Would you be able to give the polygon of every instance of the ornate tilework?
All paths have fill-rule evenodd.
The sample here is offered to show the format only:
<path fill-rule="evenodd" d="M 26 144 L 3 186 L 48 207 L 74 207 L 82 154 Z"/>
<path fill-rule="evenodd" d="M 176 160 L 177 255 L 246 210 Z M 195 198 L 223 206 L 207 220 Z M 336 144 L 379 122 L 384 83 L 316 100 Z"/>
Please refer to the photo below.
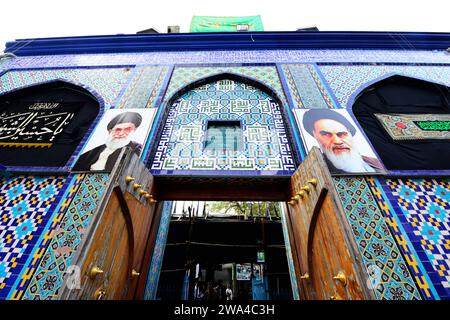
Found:
<path fill-rule="evenodd" d="M 0 78 L 0 94 L 11 90 L 57 79 L 66 80 L 78 84 L 85 85 L 98 93 L 104 100 L 107 107 L 113 105 L 121 90 L 126 83 L 131 73 L 129 68 L 103 68 L 99 69 L 62 69 L 40 70 L 10 71 L 4 74 Z"/>
<path fill-rule="evenodd" d="M 394 140 L 412 140 L 435 139 L 450 139 L 450 115 L 441 114 L 384 114 L 374 113 L 375 116 L 379 121 L 385 130 L 391 137 Z"/>
<path fill-rule="evenodd" d="M 15 287 L 25 271 L 29 260 L 33 257 L 33 252 L 40 241 L 40 237 L 47 236 L 46 231 L 49 227 L 49 222 L 53 216 L 53 212 L 60 199 L 59 194 L 64 190 L 66 177 L 53 177 L 11 176 L 9 177 L 0 177 L 0 204 L 1 208 L 0 219 L 0 299 L 5 299 L 8 295 Z"/>
<path fill-rule="evenodd" d="M 340 198 L 357 244 L 368 273 L 373 281 L 371 284 L 378 299 L 397 300 L 402 300 L 421 299 L 420 295 L 414 283 L 413 279 L 391 234 L 364 177 L 334 177 L 335 186 Z"/>
<path fill-rule="evenodd" d="M 179 90 L 186 85 L 196 80 L 217 74 L 228 72 L 237 74 L 254 79 L 272 88 L 277 94 L 279 99 L 282 101 L 283 105 L 287 106 L 283 90 L 275 66 L 247 66 L 245 67 L 177 67 L 174 71 L 165 96 L 164 101 L 166 102 Z"/>
<path fill-rule="evenodd" d="M 422 50 L 328 50 L 258 50 L 216 51 L 156 52 L 74 55 L 59 55 L 19 57 L 8 61 L 0 65 L 0 71 L 10 68 L 62 67 L 73 66 L 100 66 L 123 65 L 176 64 L 235 63 L 301 63 L 334 62 L 367 63 L 380 62 L 403 63 L 450 63 L 450 56 L 443 50 L 438 51 Z"/>
<path fill-rule="evenodd" d="M 304 64 L 295 64 L 291 65 L 283 65 L 283 71 L 287 78 L 290 91 L 297 108 L 315 109 L 316 108 L 335 108 L 332 101 L 321 82 L 317 73 L 312 65 Z"/>
<path fill-rule="evenodd" d="M 158 66 L 151 66 L 147 67 L 139 67 L 135 68 L 135 73 L 131 81 L 116 108 L 149 108 L 154 106 L 155 98 L 161 89 L 161 84 L 164 77 L 168 70 L 168 67 Z"/>
<path fill-rule="evenodd" d="M 386 196 L 385 205 L 387 202 L 391 219 L 395 224 L 393 230 L 397 239 L 401 244 L 400 248 L 410 257 L 412 269 L 416 272 L 419 285 L 425 287 L 421 290 L 426 292 L 426 297 L 433 298 L 450 299 L 450 183 L 450 179 L 385 179 L 379 178 L 379 184 L 374 184 L 373 188 L 380 190 L 380 185 Z"/>
<path fill-rule="evenodd" d="M 440 299 L 436 292 L 432 283 L 425 271 L 422 264 L 415 254 L 411 244 L 406 239 L 406 233 L 401 223 L 399 222 L 389 201 L 384 193 L 379 180 L 374 177 L 366 177 L 369 186 L 385 218 L 385 220 L 391 231 L 399 247 L 403 254 L 411 272 L 415 279 L 419 289 L 425 299 Z"/>
<path fill-rule="evenodd" d="M 294 105 L 290 107 L 293 108 L 305 108 L 300 95 L 299 90 L 288 65 L 284 65 L 282 66 L 283 74 L 285 75 L 288 88 L 289 88 L 288 94 L 289 94 Z M 305 73 L 306 65 L 297 65 L 300 70 L 301 75 L 304 76 L 309 77 L 309 76 L 306 71 Z M 311 87 L 307 86 L 308 90 Z M 307 83 L 310 85 L 311 83 L 312 82 Z M 316 95 L 315 98 L 317 97 Z"/>
<path fill-rule="evenodd" d="M 444 84 L 450 86 L 450 68 L 443 66 L 397 66 L 393 65 L 373 66 L 358 66 L 354 65 L 342 66 L 336 66 L 324 65 L 318 67 L 336 96 L 338 101 L 344 109 L 349 107 L 349 103 L 353 103 L 352 99 L 360 87 L 377 79 L 393 74 L 397 74 L 425 80 Z"/>
<path fill-rule="evenodd" d="M 57 299 L 58 292 L 62 285 L 65 272 L 71 264 L 75 252 L 83 236 L 84 232 L 88 226 L 102 194 L 106 187 L 109 178 L 109 174 L 87 174 L 85 175 L 79 175 L 77 179 L 77 191 L 75 196 L 68 209 L 64 211 L 65 215 L 60 221 L 51 237 L 51 243 L 43 256 L 35 273 L 34 273 L 22 299 L 28 300 Z"/>
<path fill-rule="evenodd" d="M 173 202 L 169 201 L 165 201 L 162 208 L 161 218 L 151 263 L 144 294 L 144 300 L 155 300 L 157 292 L 159 277 L 164 255 L 165 246 L 167 239 L 168 232 Z"/>
<path fill-rule="evenodd" d="M 276 171 L 286 175 L 294 171 L 294 163 L 288 141 L 280 108 L 268 95 L 256 88 L 243 83 L 227 80 L 219 80 L 196 88 L 186 93 L 170 107 L 169 113 L 151 168 L 153 173 L 164 173 L 169 170 L 188 171 L 192 170 L 239 171 L 245 170 Z M 240 150 L 204 150 L 205 135 L 208 120 L 233 120 L 241 122 L 244 149 Z"/>
<path fill-rule="evenodd" d="M 7 299 L 12 299 L 16 300 L 20 299 L 23 294 L 41 259 L 52 238 L 55 228 L 61 220 L 76 192 L 80 184 L 80 177 L 75 177 L 71 174 L 67 180 L 66 185 L 69 186 L 61 197 L 62 201 L 55 209 L 53 214 L 53 218 L 49 219 L 49 225 L 50 225 L 43 235 L 42 240 L 35 245 L 34 253 L 31 260 L 29 259 L 26 264 L 25 262 L 26 268 L 22 275 L 16 281 L 16 285 L 10 293 Z"/>

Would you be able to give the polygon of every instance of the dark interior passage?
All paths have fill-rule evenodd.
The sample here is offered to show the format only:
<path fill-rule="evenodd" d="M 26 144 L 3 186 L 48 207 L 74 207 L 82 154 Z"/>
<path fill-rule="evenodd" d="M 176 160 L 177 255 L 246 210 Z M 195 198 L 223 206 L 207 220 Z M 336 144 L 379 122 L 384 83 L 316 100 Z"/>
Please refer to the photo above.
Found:
<path fill-rule="evenodd" d="M 281 300 L 292 299 L 292 294 L 281 222 L 278 212 L 270 215 L 258 216 L 229 215 L 213 216 L 172 216 L 160 276 L 157 295 L 157 299 L 166 300 L 195 299 L 195 282 L 199 288 L 201 285 L 205 295 L 202 300 L 216 300 L 225 299 L 223 294 L 218 296 L 213 294 L 213 288 L 222 283 L 222 290 L 229 285 L 233 292 L 233 300 L 246 301 L 254 299 L 259 300 Z"/>

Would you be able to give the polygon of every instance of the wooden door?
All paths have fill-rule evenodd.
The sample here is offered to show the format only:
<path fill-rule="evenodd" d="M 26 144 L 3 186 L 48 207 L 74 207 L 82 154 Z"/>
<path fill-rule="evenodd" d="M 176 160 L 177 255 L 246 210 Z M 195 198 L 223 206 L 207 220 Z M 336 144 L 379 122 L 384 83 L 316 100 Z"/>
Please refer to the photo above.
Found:
<path fill-rule="evenodd" d="M 154 179 L 136 155 L 123 152 L 110 177 L 110 183 L 97 209 L 93 221 L 80 245 L 74 258 L 74 264 L 80 268 L 80 281 L 81 285 L 79 289 L 70 289 L 65 285 L 59 298 L 64 299 L 88 299 L 105 300 L 132 299 L 136 296 L 139 283 L 145 283 L 146 270 L 144 260 L 146 253 L 153 252 L 153 243 L 148 243 L 154 239 L 150 231 L 158 229 L 153 226 L 158 221 L 155 217 L 157 201 L 153 198 L 154 190 Z"/>
<path fill-rule="evenodd" d="M 373 292 L 366 286 L 367 278 L 356 244 L 339 199 L 335 190 L 331 176 L 319 149 L 314 147 L 291 178 L 291 200 L 287 203 L 288 211 L 287 222 L 294 262 L 294 266 L 301 299 L 333 300 L 356 299 L 374 299 Z"/>

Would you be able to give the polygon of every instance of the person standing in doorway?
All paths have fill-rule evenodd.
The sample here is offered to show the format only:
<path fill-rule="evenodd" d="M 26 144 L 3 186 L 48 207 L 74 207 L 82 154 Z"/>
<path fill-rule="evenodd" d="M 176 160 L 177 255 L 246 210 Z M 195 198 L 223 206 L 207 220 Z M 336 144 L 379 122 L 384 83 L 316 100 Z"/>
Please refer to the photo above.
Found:
<path fill-rule="evenodd" d="M 226 300 L 233 300 L 233 293 L 231 287 L 231 285 L 229 284 L 227 284 L 227 288 L 225 292 L 226 296 Z"/>

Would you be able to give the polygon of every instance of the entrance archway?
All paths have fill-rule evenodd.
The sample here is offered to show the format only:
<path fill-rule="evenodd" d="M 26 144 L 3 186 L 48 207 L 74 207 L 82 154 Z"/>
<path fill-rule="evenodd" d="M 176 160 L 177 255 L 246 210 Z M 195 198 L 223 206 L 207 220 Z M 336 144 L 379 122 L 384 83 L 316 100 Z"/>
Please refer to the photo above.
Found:
<path fill-rule="evenodd" d="M 288 184 L 290 175 L 294 172 L 297 164 L 296 158 L 284 117 L 281 103 L 276 94 L 268 87 L 251 79 L 228 73 L 206 78 L 185 87 L 171 98 L 166 109 L 165 120 L 161 125 L 158 137 L 158 143 L 153 149 L 149 166 L 159 186 L 158 191 L 160 199 L 169 199 L 173 200 L 190 199 L 206 200 L 212 197 L 225 200 L 239 199 L 244 194 L 246 199 L 254 197 L 260 200 L 285 200 L 288 196 L 285 191 Z M 211 194 L 212 186 L 215 187 L 215 194 Z M 273 192 L 267 193 L 268 185 Z M 275 196 L 273 190 L 280 191 Z"/>

